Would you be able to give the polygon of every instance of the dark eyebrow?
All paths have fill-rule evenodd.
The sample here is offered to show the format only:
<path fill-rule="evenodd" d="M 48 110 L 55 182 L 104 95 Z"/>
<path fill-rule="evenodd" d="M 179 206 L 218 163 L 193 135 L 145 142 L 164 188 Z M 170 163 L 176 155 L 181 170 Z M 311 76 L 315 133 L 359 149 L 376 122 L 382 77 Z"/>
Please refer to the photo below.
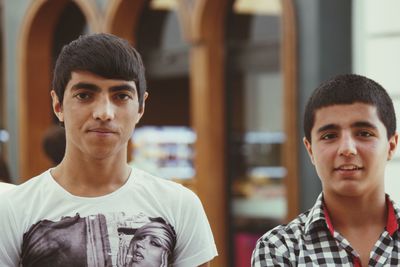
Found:
<path fill-rule="evenodd" d="M 326 125 L 325 125 L 321 127 L 317 130 L 317 133 L 319 133 L 329 130 L 338 130 L 340 127 L 338 125 L 334 124 L 328 124 Z"/>
<path fill-rule="evenodd" d="M 71 89 L 74 90 L 84 89 L 92 91 L 99 91 L 100 89 L 97 85 L 90 83 L 80 82 L 78 83 L 73 85 Z"/>
<path fill-rule="evenodd" d="M 377 129 L 377 126 L 367 121 L 359 121 L 354 123 L 350 126 L 353 128 L 364 128 Z"/>
<path fill-rule="evenodd" d="M 110 87 L 110 91 L 114 92 L 119 91 L 123 91 L 127 90 L 132 92 L 135 93 L 136 93 L 136 88 L 128 84 L 121 84 L 123 85 L 118 85 Z"/>
<path fill-rule="evenodd" d="M 90 83 L 80 82 L 72 86 L 72 90 L 85 89 L 91 91 L 97 91 L 102 90 L 97 85 Z M 112 92 L 123 91 L 127 90 L 132 92 L 134 93 L 136 92 L 136 88 L 128 84 L 120 84 L 122 85 L 118 85 L 110 87 L 109 90 Z"/>

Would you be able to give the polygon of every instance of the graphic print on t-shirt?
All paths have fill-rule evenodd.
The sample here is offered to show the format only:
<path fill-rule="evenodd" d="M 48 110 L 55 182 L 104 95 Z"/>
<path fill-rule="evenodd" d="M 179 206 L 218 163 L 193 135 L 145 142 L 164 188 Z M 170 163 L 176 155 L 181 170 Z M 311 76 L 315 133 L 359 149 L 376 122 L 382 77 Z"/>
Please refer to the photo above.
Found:
<path fill-rule="evenodd" d="M 122 213 L 90 215 L 92 216 L 82 217 L 78 214 L 73 217 L 64 217 L 59 221 L 42 220 L 35 224 L 24 234 L 21 259 L 22 266 L 37 267 L 69 266 L 80 267 L 104 267 L 132 267 L 136 266 L 165 267 L 171 262 L 176 241 L 176 234 L 174 228 L 161 217 L 151 218 L 142 213 L 130 217 Z"/>

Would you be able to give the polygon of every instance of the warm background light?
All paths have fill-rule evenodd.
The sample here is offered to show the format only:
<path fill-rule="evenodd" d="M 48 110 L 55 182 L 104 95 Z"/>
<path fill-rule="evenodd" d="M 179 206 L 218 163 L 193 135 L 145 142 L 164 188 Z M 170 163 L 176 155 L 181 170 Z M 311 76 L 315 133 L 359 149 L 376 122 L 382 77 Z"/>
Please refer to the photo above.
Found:
<path fill-rule="evenodd" d="M 177 1 L 178 0 L 152 0 L 150 4 L 151 8 L 155 9 L 164 10 L 172 10 L 176 9 L 178 4 Z"/>
<path fill-rule="evenodd" d="M 233 8 L 236 13 L 251 14 L 277 15 L 281 14 L 281 1 L 279 0 L 237 0 L 234 4 Z"/>

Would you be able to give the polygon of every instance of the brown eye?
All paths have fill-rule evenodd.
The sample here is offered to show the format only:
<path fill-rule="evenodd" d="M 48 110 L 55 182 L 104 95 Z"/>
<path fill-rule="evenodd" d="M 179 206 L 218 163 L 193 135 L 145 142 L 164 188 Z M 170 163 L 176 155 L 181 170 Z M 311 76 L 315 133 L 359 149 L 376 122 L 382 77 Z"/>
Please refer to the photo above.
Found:
<path fill-rule="evenodd" d="M 374 135 L 370 132 L 368 131 L 367 131 L 360 131 L 358 134 L 359 136 L 364 137 L 370 137 Z"/>
<path fill-rule="evenodd" d="M 325 134 L 321 136 L 321 140 L 328 140 L 332 139 L 336 137 L 336 134 L 332 133 L 328 133 L 326 134 Z"/>
<path fill-rule="evenodd" d="M 126 101 L 133 98 L 132 97 L 132 96 L 128 94 L 124 93 L 120 93 L 115 96 L 117 99 L 117 100 L 122 101 Z"/>
<path fill-rule="evenodd" d="M 90 98 L 90 95 L 86 93 L 79 93 L 75 95 L 76 98 L 80 100 L 86 100 Z"/>

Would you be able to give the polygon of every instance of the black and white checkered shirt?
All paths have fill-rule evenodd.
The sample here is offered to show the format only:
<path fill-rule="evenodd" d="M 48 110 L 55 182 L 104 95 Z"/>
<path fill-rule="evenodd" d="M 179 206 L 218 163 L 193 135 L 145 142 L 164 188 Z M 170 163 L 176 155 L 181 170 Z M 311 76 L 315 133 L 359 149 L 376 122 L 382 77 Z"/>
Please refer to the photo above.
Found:
<path fill-rule="evenodd" d="M 258 241 L 252 257 L 252 267 L 270 266 L 361 266 L 360 260 L 358 254 L 344 237 L 334 230 L 329 218 L 329 215 L 323 205 L 323 198 L 322 193 L 318 198 L 313 208 L 299 216 L 287 225 L 281 225 L 271 230 L 261 237 Z M 373 250 L 370 255 L 369 266 L 400 266 L 400 210 L 387 196 L 388 218 L 385 229 L 374 246 Z"/>

